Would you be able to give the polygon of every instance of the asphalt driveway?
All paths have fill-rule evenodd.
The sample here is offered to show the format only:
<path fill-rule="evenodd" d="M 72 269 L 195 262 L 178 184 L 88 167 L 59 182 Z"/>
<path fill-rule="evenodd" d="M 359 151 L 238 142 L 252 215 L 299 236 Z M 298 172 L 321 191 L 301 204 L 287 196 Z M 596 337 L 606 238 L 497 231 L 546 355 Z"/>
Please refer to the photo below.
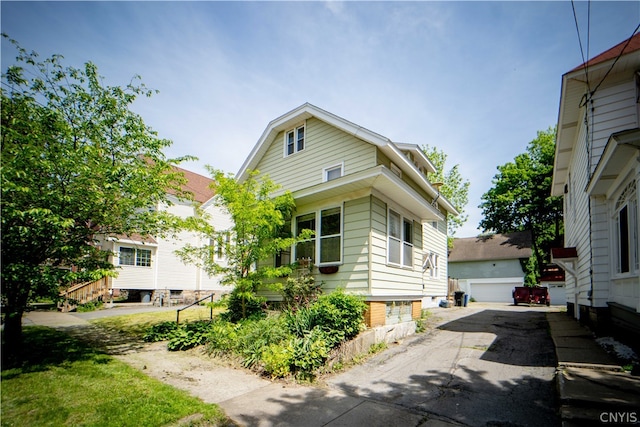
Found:
<path fill-rule="evenodd" d="M 497 304 L 472 304 L 470 308 L 437 311 L 437 315 L 442 317 L 437 327 L 426 333 L 409 338 L 401 346 L 395 346 L 353 369 L 329 379 L 330 388 L 348 395 L 386 404 L 453 424 L 480 426 L 550 426 L 561 425 L 556 413 L 556 396 L 554 378 L 556 359 L 553 343 L 549 334 L 545 313 L 554 308 L 501 305 Z"/>

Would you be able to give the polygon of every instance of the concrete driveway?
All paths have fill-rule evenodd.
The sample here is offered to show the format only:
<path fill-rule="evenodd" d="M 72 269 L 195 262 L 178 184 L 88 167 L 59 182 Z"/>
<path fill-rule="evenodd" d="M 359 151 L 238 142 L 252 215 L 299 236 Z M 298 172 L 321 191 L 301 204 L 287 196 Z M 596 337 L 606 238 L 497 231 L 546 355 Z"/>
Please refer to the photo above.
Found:
<path fill-rule="evenodd" d="M 556 398 L 554 376 L 556 361 L 554 346 L 549 334 L 545 313 L 554 308 L 541 307 L 513 306 L 505 304 L 471 304 L 472 307 L 438 310 L 436 316 L 442 317 L 435 328 L 426 333 L 407 339 L 402 345 L 393 347 L 363 364 L 332 378 L 328 382 L 332 389 L 341 391 L 348 395 L 403 408 L 426 417 L 454 424 L 481 426 L 551 426 L 560 424 L 556 411 Z"/>

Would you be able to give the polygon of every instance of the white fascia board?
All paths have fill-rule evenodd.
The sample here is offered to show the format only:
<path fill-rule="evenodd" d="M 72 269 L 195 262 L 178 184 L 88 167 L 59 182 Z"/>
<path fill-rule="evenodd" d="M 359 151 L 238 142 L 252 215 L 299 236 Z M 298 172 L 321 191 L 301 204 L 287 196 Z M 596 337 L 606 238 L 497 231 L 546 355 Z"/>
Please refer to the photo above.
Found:
<path fill-rule="evenodd" d="M 279 132 L 287 129 L 296 123 L 314 117 L 358 138 L 377 146 L 383 146 L 389 143 L 390 140 L 380 135 L 329 112 L 321 109 L 309 103 L 306 103 L 275 119 L 270 122 L 247 158 L 241 167 L 237 175 L 238 179 L 242 181 L 247 178 L 248 171 L 253 169 L 268 148 L 275 137 Z"/>
<path fill-rule="evenodd" d="M 445 208 L 446 211 L 455 216 L 460 214 L 454 206 L 434 188 L 423 173 L 419 171 L 413 163 L 409 159 L 394 143 L 391 142 L 381 150 L 395 163 L 399 166 L 404 173 L 406 173 L 432 197 L 432 198 L 437 199 L 437 203 Z"/>
<path fill-rule="evenodd" d="M 395 142 L 394 144 L 401 150 L 405 150 L 411 152 L 419 157 L 421 162 L 427 169 L 428 173 L 435 173 L 436 171 L 435 167 L 428 157 L 425 154 L 420 147 L 416 144 L 403 143 L 399 143 Z"/>
<path fill-rule="evenodd" d="M 149 242 L 138 241 L 127 239 L 120 239 L 116 237 L 109 237 L 105 240 L 110 241 L 111 241 L 119 245 L 124 244 L 124 245 L 143 246 L 147 247 L 145 246 L 156 248 L 158 247 L 158 244 Z"/>

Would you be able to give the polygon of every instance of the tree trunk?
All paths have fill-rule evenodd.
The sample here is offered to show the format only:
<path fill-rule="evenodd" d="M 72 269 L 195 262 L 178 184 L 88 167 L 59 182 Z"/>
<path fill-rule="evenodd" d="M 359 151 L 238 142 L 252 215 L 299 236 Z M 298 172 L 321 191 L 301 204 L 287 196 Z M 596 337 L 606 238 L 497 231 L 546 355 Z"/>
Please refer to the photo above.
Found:
<path fill-rule="evenodd" d="M 3 349 L 2 353 L 3 365 L 7 362 L 15 361 L 21 352 L 22 348 L 22 318 L 24 309 L 20 308 L 19 309 L 11 308 L 5 314 Z"/>

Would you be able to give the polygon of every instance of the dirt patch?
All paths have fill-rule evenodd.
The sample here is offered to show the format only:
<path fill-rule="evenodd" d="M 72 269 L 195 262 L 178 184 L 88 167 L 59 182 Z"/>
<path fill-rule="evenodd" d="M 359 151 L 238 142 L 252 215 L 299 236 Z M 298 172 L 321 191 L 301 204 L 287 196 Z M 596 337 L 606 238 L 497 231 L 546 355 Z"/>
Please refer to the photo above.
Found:
<path fill-rule="evenodd" d="M 184 390 L 208 403 L 219 403 L 232 398 L 269 385 L 269 381 L 243 369 L 234 367 L 231 362 L 205 354 L 200 347 L 186 351 L 168 351 L 166 342 L 145 343 L 117 331 L 108 330 L 95 325 L 81 325 L 64 328 L 69 334 L 98 348 L 150 376 L 179 389 Z"/>

